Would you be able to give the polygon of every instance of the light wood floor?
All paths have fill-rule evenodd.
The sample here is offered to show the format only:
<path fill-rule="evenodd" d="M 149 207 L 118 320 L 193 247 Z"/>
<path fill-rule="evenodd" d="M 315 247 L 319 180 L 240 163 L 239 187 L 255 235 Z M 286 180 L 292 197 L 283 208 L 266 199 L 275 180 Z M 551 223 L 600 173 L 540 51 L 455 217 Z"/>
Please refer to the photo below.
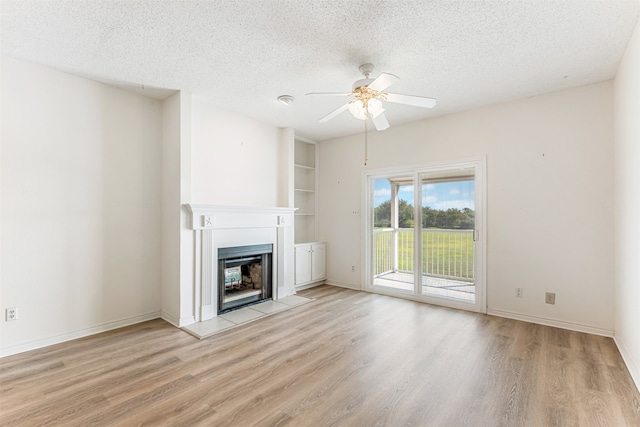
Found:
<path fill-rule="evenodd" d="M 323 286 L 300 293 L 317 300 L 200 341 L 160 319 L 82 339 L 0 359 L 0 426 L 172 425 L 177 426 L 465 426 L 640 426 L 640 397 L 612 340 L 607 338 L 433 306 L 380 295 Z"/>

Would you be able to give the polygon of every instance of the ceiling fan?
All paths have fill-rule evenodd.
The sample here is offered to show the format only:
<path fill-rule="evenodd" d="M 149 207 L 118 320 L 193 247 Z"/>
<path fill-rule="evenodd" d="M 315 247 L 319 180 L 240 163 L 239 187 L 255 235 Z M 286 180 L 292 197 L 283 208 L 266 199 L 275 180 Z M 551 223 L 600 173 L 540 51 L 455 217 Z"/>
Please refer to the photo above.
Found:
<path fill-rule="evenodd" d="M 436 99 L 417 96 L 388 93 L 383 91 L 400 79 L 396 75 L 382 72 L 376 79 L 369 78 L 375 65 L 368 63 L 360 66 L 359 71 L 366 77 L 355 82 L 350 93 L 308 93 L 308 95 L 348 96 L 354 98 L 321 118 L 319 122 L 326 122 L 348 109 L 356 119 L 366 120 L 370 119 L 377 130 L 385 130 L 390 126 L 384 114 L 383 101 L 426 108 L 433 108 L 436 104 Z"/>

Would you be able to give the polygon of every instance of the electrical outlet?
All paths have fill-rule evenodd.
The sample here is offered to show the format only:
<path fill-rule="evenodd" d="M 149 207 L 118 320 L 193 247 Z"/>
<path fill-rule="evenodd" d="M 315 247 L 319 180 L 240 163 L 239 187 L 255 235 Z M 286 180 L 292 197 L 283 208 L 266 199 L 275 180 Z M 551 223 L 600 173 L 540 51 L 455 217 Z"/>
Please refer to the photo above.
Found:
<path fill-rule="evenodd" d="M 355 267 L 353 264 L 351 267 L 351 271 L 354 272 L 355 272 Z"/>
<path fill-rule="evenodd" d="M 545 303 L 553 305 L 555 304 L 555 293 L 547 292 L 545 294 Z"/>
<path fill-rule="evenodd" d="M 6 321 L 13 321 L 18 319 L 18 311 L 16 307 L 6 308 Z"/>
<path fill-rule="evenodd" d="M 516 298 L 522 298 L 523 296 L 523 288 L 516 288 L 515 295 Z"/>

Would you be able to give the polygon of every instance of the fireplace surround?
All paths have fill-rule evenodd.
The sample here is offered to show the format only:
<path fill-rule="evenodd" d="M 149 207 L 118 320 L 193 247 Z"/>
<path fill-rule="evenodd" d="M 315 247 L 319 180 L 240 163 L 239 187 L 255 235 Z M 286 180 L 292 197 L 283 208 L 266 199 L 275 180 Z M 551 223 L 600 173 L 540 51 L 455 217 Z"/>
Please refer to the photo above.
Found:
<path fill-rule="evenodd" d="M 221 309 L 220 297 L 217 284 L 219 279 L 219 249 L 224 248 L 257 245 L 272 245 L 271 260 L 271 299 L 276 300 L 294 294 L 294 243 L 293 218 L 295 208 L 188 204 L 186 207 L 189 212 L 187 228 L 193 231 L 193 243 L 187 263 L 193 265 L 194 270 L 192 291 L 193 301 L 193 317 L 191 323 L 207 320 L 217 316 Z M 185 322 L 182 326 L 190 323 Z"/>

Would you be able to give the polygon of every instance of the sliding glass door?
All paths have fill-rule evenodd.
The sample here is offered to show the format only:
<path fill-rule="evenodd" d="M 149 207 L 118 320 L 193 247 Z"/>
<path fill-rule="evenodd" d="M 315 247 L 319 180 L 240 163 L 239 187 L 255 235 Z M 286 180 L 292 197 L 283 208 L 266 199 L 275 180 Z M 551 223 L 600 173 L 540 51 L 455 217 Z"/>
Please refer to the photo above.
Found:
<path fill-rule="evenodd" d="M 475 303 L 476 295 L 476 287 L 474 269 L 475 264 L 476 240 L 475 173 L 473 168 L 451 171 L 424 173 L 420 175 L 421 183 L 421 238 L 422 242 L 421 261 L 422 270 L 420 291 L 424 296 L 443 297 Z"/>
<path fill-rule="evenodd" d="M 484 208 L 484 158 L 467 162 L 426 166 L 417 168 L 371 171 L 365 174 L 364 182 L 367 189 L 366 254 L 367 263 L 366 290 L 397 295 L 432 303 L 485 312 L 484 269 Z"/>

